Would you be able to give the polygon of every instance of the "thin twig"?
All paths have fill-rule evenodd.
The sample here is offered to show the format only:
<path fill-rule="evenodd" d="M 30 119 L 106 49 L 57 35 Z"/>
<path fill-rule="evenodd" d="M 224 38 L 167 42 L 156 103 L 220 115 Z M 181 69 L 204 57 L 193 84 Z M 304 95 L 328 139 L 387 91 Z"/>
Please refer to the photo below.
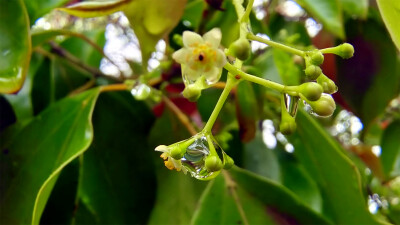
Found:
<path fill-rule="evenodd" d="M 225 179 L 227 188 L 228 188 L 233 197 L 239 212 L 239 213 L 243 220 L 244 225 L 249 225 L 247 218 L 242 205 L 240 201 L 239 197 L 237 194 L 236 188 L 237 186 L 235 181 L 233 180 L 228 171 L 224 170 L 222 170 L 222 173 Z"/>
<path fill-rule="evenodd" d="M 198 133 L 194 127 L 190 122 L 189 118 L 173 103 L 170 99 L 165 96 L 162 97 L 162 98 L 166 105 L 177 117 L 186 128 L 188 130 L 191 135 L 195 135 Z"/>
<path fill-rule="evenodd" d="M 127 91 L 129 89 L 128 85 L 127 85 L 124 83 L 120 83 L 118 84 L 113 84 L 101 86 L 100 89 L 101 92 L 118 91 Z"/>
<path fill-rule="evenodd" d="M 91 80 L 87 82 L 81 86 L 74 90 L 69 93 L 70 96 L 72 96 L 80 93 L 94 86 L 95 85 L 95 81 L 96 80 L 92 79 Z"/>

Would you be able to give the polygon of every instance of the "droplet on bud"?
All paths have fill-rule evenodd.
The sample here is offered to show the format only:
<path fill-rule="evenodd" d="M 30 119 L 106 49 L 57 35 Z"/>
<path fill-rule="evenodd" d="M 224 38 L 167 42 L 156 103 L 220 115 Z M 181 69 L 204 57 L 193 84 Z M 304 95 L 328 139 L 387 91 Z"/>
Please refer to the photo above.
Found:
<path fill-rule="evenodd" d="M 287 112 L 291 115 L 289 116 L 295 117 L 297 112 L 298 106 L 299 97 L 295 96 L 291 96 L 287 94 L 284 94 L 284 98 L 285 106 L 287 110 Z"/>
<path fill-rule="evenodd" d="M 145 84 L 139 84 L 137 85 L 131 89 L 131 93 L 135 98 L 137 100 L 144 100 L 148 98 L 151 92 L 151 88 Z"/>
<path fill-rule="evenodd" d="M 215 140 L 207 140 L 207 136 L 202 136 L 197 138 L 192 144 L 187 147 L 186 152 L 183 156 L 181 160 L 182 164 L 193 177 L 200 180 L 207 180 L 215 178 L 219 174 L 221 170 L 225 165 L 225 159 L 228 157 L 224 151 L 218 145 Z M 214 149 L 217 155 L 212 154 L 213 150 L 210 149 L 209 142 L 214 146 L 210 147 Z"/>

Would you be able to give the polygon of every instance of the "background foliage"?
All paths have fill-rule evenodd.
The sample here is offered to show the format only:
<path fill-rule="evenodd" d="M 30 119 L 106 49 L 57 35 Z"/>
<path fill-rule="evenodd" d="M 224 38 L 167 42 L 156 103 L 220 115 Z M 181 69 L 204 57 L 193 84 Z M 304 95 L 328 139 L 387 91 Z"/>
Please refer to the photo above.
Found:
<path fill-rule="evenodd" d="M 301 107 L 296 118 L 298 129 L 295 134 L 285 137 L 278 132 L 280 109 L 278 93 L 244 81 L 235 90 L 222 110 L 213 131 L 223 148 L 235 161 L 236 167 L 219 175 L 214 181 L 201 181 L 166 169 L 154 148 L 161 144 L 170 144 L 191 137 L 177 116 L 177 109 L 189 117 L 196 128 L 208 119 L 221 92 L 222 82 L 204 92 L 197 103 L 189 102 L 180 95 L 182 84 L 179 65 L 172 63 L 171 53 L 180 47 L 175 35 L 187 29 L 202 33 L 219 26 L 223 34 L 222 45 L 226 47 L 238 37 L 237 17 L 231 0 L 143 0 L 102 2 L 103 10 L 87 11 L 76 9 L 63 10 L 82 17 L 107 16 L 94 19 L 80 19 L 55 9 L 80 1 L 58 0 L 0 0 L 0 93 L 0 140 L 0 224 L 190 224 L 400 224 L 400 97 L 400 71 L 399 54 L 400 33 L 398 24 L 400 4 L 394 0 L 335 0 L 329 1 L 307 0 L 288 1 L 282 0 L 258 1 L 250 17 L 254 33 L 262 33 L 279 42 L 305 49 L 313 45 L 319 48 L 329 47 L 347 41 L 355 47 L 355 56 L 347 61 L 328 54 L 322 67 L 324 73 L 337 83 L 339 90 L 334 96 L 339 106 L 332 118 L 320 118 L 310 115 Z M 247 72 L 288 85 L 296 85 L 304 80 L 303 65 L 296 57 L 276 49 L 254 49 L 253 56 L 244 63 Z M 111 35 L 105 30 L 114 28 L 120 36 L 140 47 L 133 53 L 136 57 L 113 57 L 105 51 Z M 314 23 L 311 17 L 323 27 L 316 36 L 308 34 L 305 25 Z M 292 15 L 285 7 L 298 3 L 304 10 Z M 102 66 L 116 64 L 117 76 L 110 76 Z M 130 93 L 126 86 L 117 86 L 127 79 L 136 81 Z M 160 53 L 156 45 L 163 38 L 166 50 Z M 132 31 L 121 13 L 108 15 L 122 9 L 131 25 Z M 152 61 L 162 60 L 152 68 Z"/>

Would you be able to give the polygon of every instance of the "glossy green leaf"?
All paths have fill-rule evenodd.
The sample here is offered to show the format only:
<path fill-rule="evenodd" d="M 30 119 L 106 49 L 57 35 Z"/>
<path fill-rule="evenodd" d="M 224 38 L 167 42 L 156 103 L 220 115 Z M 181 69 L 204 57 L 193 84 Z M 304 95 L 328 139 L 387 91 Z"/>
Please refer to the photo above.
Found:
<path fill-rule="evenodd" d="M 242 207 L 246 218 L 250 224 L 280 224 L 284 221 L 291 224 L 295 223 L 306 224 L 331 224 L 331 222 L 321 216 L 308 207 L 297 197 L 293 193 L 283 186 L 275 182 L 256 175 L 244 170 L 235 167 L 226 174 L 224 180 L 222 174 L 211 182 L 203 194 L 199 204 L 201 206 L 197 211 L 193 219 L 193 224 L 243 224 L 244 219 L 238 211 L 238 206 Z M 237 192 L 238 200 L 234 199 L 232 191 Z"/>
<path fill-rule="evenodd" d="M 361 189 L 361 182 L 359 172 L 354 164 L 343 152 L 343 150 L 337 142 L 324 131 L 322 127 L 312 117 L 302 110 L 297 113 L 298 133 L 300 139 L 294 140 L 295 154 L 305 168 L 316 182 L 321 190 L 324 207 L 324 213 L 330 216 L 336 224 L 379 224 L 372 216 L 368 210 L 366 200 Z"/>
<path fill-rule="evenodd" d="M 212 181 L 210 181 L 200 200 L 199 205 L 200 206 L 194 215 L 192 223 L 193 225 L 202 224 L 246 224 L 247 220 L 249 224 L 274 224 L 273 216 L 268 213 L 263 202 L 245 191 L 239 184 L 233 190 L 233 183 L 225 179 L 223 175 L 220 175 Z M 245 214 L 244 216 L 240 215 L 237 205 L 238 203 L 243 209 Z M 239 199 L 240 203 L 236 202 L 234 197 L 232 191 L 236 192 Z"/>
<path fill-rule="evenodd" d="M 325 28 L 330 32 L 343 39 L 345 37 L 343 24 L 342 13 L 340 4 L 339 0 L 329 0 L 325 1 L 317 0 L 296 0 L 306 11 L 310 13 L 313 18 L 322 23 Z"/>
<path fill-rule="evenodd" d="M 37 19 L 48 13 L 52 10 L 57 7 L 60 7 L 70 1 L 68 0 L 34 0 L 36 1 L 28 0 L 24 0 L 29 16 L 30 21 L 31 25 L 34 24 Z"/>
<path fill-rule="evenodd" d="M 368 6 L 369 2 L 368 0 L 340 0 L 344 12 L 348 14 L 350 16 L 356 16 L 362 18 L 366 18 L 368 10 Z"/>
<path fill-rule="evenodd" d="M 256 133 L 256 122 L 258 118 L 257 112 L 259 112 L 257 102 L 253 88 L 252 83 L 246 81 L 240 82 L 237 87 L 236 98 L 236 111 L 237 119 L 239 123 L 239 127 L 240 137 L 242 141 L 247 142 L 251 141 L 255 137 Z"/>
<path fill-rule="evenodd" d="M 40 114 L 17 135 L 8 145 L 4 146 L 2 151 L 7 153 L 0 155 L 2 184 L 7 186 L 1 188 L 1 208 L 2 215 L 0 219 L 2 224 L 38 224 L 42 213 L 48 198 L 60 172 L 66 165 L 85 151 L 89 146 L 93 137 L 91 120 L 91 116 L 97 97 L 99 93 L 99 89 L 94 89 L 72 97 L 66 98 L 60 101 L 48 108 Z"/>
<path fill-rule="evenodd" d="M 142 57 L 143 67 L 147 70 L 147 63 L 156 45 L 160 39 L 167 36 L 173 28 L 177 25 L 183 14 L 184 8 L 186 4 L 186 0 L 171 0 L 167 1 L 163 0 L 134 0 L 123 10 L 129 21 L 139 41 Z"/>
<path fill-rule="evenodd" d="M 96 17 L 109 15 L 118 11 L 120 11 L 124 9 L 129 4 L 134 0 L 109 0 L 107 1 L 86 1 L 77 3 L 64 8 L 58 8 L 58 10 L 66 12 L 69 14 L 80 17 Z"/>
<path fill-rule="evenodd" d="M 167 170 L 162 164 L 162 167 L 158 169 L 157 196 L 156 202 L 152 211 L 148 224 L 152 224 L 156 225 L 161 224 L 167 224 L 184 225 L 189 224 L 194 213 L 199 199 L 203 190 L 204 190 L 207 183 L 203 181 L 196 180 L 189 175 L 185 175 L 181 172 Z M 157 157 L 159 163 L 161 159 Z"/>
<path fill-rule="evenodd" d="M 385 130 L 382 137 L 381 144 L 382 152 L 380 158 L 383 168 L 385 174 L 388 178 L 400 175 L 400 141 L 399 137 L 400 131 L 400 121 L 395 121 L 388 126 Z"/>
<path fill-rule="evenodd" d="M 400 3 L 399 1 L 391 0 L 377 0 L 378 6 L 381 13 L 381 15 L 389 32 L 391 36 L 393 41 L 399 50 L 400 50 L 400 26 L 398 26 L 398 21 L 400 21 Z"/>
<path fill-rule="evenodd" d="M 148 219 L 154 204 L 156 189 L 156 179 L 152 157 L 155 153 L 145 141 L 153 121 L 153 117 L 147 106 L 142 102 L 135 101 L 129 92 L 102 93 L 97 102 L 93 115 L 94 139 L 92 145 L 83 156 L 83 162 L 78 192 L 78 203 L 74 220 L 75 224 L 145 224 Z"/>
<path fill-rule="evenodd" d="M 22 0 L 16 0 L 12 1 L 4 0 L 0 0 L 0 56 L 0 93 L 13 93 L 19 91 L 23 84 L 28 70 L 31 52 L 31 41 L 29 33 L 29 22 L 28 15 Z"/>

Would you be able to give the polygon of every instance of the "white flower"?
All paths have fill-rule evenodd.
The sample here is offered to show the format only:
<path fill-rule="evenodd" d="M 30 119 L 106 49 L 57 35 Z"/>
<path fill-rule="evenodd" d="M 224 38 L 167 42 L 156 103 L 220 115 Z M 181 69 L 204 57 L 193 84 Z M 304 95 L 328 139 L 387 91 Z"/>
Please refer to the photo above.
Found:
<path fill-rule="evenodd" d="M 159 156 L 164 159 L 164 163 L 167 168 L 171 170 L 176 169 L 177 171 L 181 171 L 182 170 L 185 174 L 187 173 L 187 169 L 186 168 L 182 166 L 181 160 L 178 160 L 171 157 L 171 152 L 170 154 L 171 149 L 169 146 L 161 145 L 160 145 L 155 148 L 155 151 L 159 151 L 163 153 Z"/>
<path fill-rule="evenodd" d="M 184 47 L 174 53 L 172 56 L 178 63 L 182 64 L 182 72 L 185 82 L 189 81 L 191 83 L 195 82 L 199 77 L 204 76 L 209 84 L 215 83 L 220 79 L 222 68 L 227 63 L 226 57 L 222 50 L 218 49 L 222 35 L 219 28 L 215 28 L 206 33 L 202 37 L 198 34 L 190 31 L 183 32 L 183 43 Z"/>

